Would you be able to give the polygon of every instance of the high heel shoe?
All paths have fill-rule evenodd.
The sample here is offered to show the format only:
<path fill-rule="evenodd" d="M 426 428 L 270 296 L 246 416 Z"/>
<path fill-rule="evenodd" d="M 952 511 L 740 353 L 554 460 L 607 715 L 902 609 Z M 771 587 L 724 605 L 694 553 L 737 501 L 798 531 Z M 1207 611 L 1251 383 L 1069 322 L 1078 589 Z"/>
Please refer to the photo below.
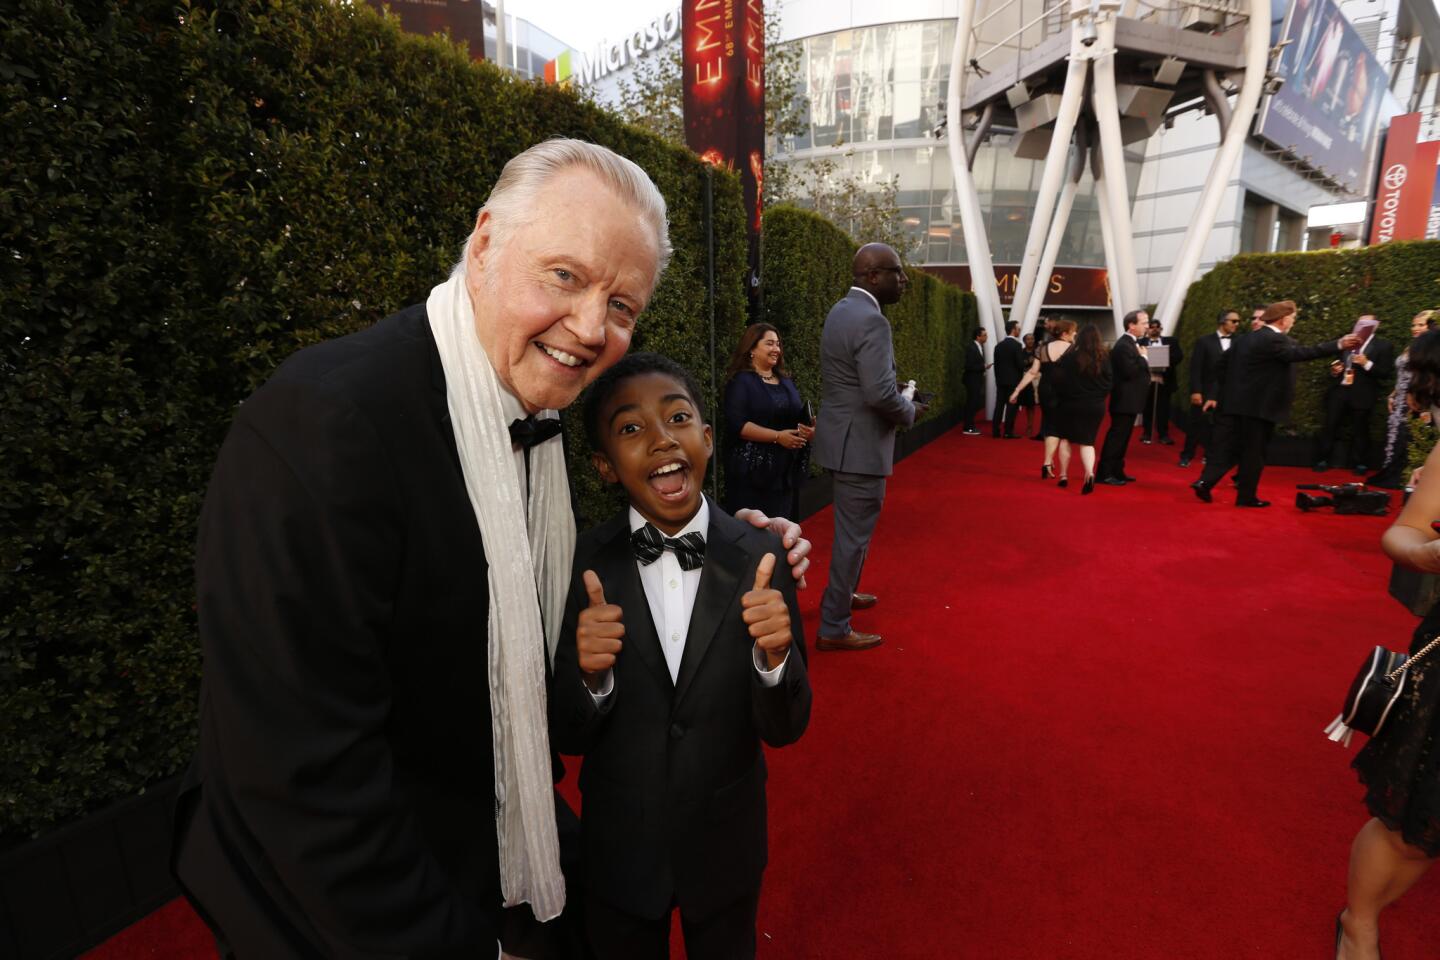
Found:
<path fill-rule="evenodd" d="M 1056 486 L 1063 489 L 1068 487 L 1068 475 L 1060 478 Z"/>
<path fill-rule="evenodd" d="M 1088 495 L 1093 492 L 1095 481 L 1095 477 L 1093 475 L 1085 477 L 1081 492 L 1082 495 Z"/>
<path fill-rule="evenodd" d="M 1049 463 L 1042 465 L 1042 471 L 1041 473 L 1042 479 L 1048 480 L 1054 478 L 1054 473 L 1053 468 Z"/>

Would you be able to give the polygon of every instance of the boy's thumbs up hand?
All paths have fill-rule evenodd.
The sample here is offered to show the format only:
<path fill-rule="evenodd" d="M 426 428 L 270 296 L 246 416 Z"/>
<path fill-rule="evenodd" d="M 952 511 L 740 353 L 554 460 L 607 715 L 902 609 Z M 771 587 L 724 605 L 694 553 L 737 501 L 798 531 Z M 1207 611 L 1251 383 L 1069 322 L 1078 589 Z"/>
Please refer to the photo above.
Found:
<path fill-rule="evenodd" d="M 600 673 L 612 668 L 621 649 L 625 629 L 622 621 L 623 611 L 619 606 L 607 603 L 598 576 L 591 570 L 585 570 L 582 577 L 589 600 L 589 605 L 580 611 L 576 631 L 576 644 L 580 669 L 587 674 Z"/>
<path fill-rule="evenodd" d="M 753 588 L 742 596 L 742 617 L 758 647 L 765 653 L 769 669 L 774 669 L 783 663 L 792 641 L 789 611 L 780 592 L 769 587 L 777 559 L 773 553 L 767 553 L 761 560 L 757 568 Z"/>

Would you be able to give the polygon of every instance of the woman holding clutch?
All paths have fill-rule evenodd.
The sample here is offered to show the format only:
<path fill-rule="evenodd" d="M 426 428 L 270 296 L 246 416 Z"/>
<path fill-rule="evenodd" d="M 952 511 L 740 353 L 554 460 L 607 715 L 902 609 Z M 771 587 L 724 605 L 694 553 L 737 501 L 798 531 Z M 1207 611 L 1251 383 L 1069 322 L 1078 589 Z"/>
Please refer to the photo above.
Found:
<path fill-rule="evenodd" d="M 1379 914 L 1418 881 L 1440 854 L 1440 657 L 1433 653 L 1411 667 L 1406 687 L 1382 730 L 1357 755 L 1353 765 L 1366 789 L 1365 802 L 1372 816 L 1352 842 L 1345 908 L 1336 919 L 1336 960 L 1377 960 L 1380 956 Z M 1382 538 L 1382 548 L 1393 561 L 1425 572 L 1440 573 L 1440 536 L 1430 526 L 1440 515 L 1440 448 L 1438 444 L 1429 455 L 1413 492 L 1398 517 Z M 1431 410 L 1440 404 L 1440 331 L 1430 331 L 1415 339 L 1409 351 L 1409 401 L 1416 409 Z M 1440 632 L 1440 604 L 1436 604 L 1416 629 L 1409 652 L 1412 656 Z"/>
<path fill-rule="evenodd" d="M 726 440 L 725 509 L 732 513 L 741 508 L 755 508 L 771 516 L 794 516 L 798 506 L 798 491 L 808 465 L 808 443 L 814 432 L 798 389 L 785 366 L 781 338 L 775 327 L 764 322 L 747 327 L 728 366 L 724 398 Z"/>

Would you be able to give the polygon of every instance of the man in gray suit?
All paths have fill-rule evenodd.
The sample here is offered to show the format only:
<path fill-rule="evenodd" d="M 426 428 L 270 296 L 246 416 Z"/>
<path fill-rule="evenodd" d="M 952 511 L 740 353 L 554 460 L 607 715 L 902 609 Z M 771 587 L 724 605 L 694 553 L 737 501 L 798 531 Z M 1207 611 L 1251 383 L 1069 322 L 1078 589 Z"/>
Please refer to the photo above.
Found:
<path fill-rule="evenodd" d="M 861 650 L 880 645 L 881 636 L 853 631 L 850 620 L 851 609 L 874 605 L 874 597 L 854 594 L 884 498 L 886 477 L 892 473 L 895 431 L 899 425 L 910 426 L 926 408 L 904 397 L 897 382 L 891 327 L 880 307 L 898 301 L 910 283 L 897 253 L 888 245 L 873 243 L 860 248 L 853 261 L 854 284 L 828 315 L 821 335 L 822 396 L 812 449 L 815 461 L 833 474 L 835 532 L 828 583 L 821 602 L 821 625 L 816 644 L 818 650 Z"/>

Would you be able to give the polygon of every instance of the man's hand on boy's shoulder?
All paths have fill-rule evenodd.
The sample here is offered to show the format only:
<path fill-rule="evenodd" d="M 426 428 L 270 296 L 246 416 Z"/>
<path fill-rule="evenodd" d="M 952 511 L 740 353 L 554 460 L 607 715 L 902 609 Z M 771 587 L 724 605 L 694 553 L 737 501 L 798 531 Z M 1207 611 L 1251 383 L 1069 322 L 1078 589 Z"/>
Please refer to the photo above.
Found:
<path fill-rule="evenodd" d="M 768 669 L 773 670 L 784 663 L 792 642 L 791 623 L 789 609 L 780 591 L 770 586 L 776 563 L 775 553 L 766 553 L 760 561 L 756 571 L 753 588 L 742 596 L 743 619 L 756 645 L 765 655 Z"/>
<path fill-rule="evenodd" d="M 623 645 L 622 640 L 625 634 L 622 607 L 607 603 L 601 583 L 593 570 L 586 569 L 582 576 L 589 603 L 580 611 L 576 628 L 576 644 L 579 666 L 586 683 L 593 693 L 602 686 L 605 672 L 613 668 Z"/>
<path fill-rule="evenodd" d="M 799 524 L 782 517 L 770 518 L 758 509 L 750 508 L 742 508 L 734 512 L 735 517 L 759 529 L 768 529 L 781 538 L 782 544 L 787 551 L 786 558 L 791 567 L 791 573 L 798 589 L 806 589 L 805 574 L 810 564 L 808 556 L 811 549 L 811 542 L 801 536 L 802 532 Z"/>

